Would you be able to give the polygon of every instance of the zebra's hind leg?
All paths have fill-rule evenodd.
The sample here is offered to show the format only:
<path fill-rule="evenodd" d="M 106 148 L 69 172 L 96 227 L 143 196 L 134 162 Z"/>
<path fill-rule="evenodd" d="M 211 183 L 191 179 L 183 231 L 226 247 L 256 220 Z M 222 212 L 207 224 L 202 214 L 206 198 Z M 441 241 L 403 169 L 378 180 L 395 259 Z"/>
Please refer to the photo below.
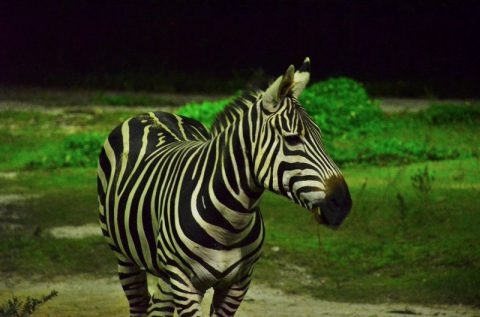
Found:
<path fill-rule="evenodd" d="M 168 279 L 162 278 L 158 278 L 158 282 L 150 300 L 148 311 L 148 317 L 173 317 L 175 309 L 173 293 L 169 284 Z"/>
<path fill-rule="evenodd" d="M 250 282 L 250 276 L 246 276 L 242 281 L 230 286 L 229 288 L 216 289 L 215 288 L 211 306 L 210 316 L 214 316 L 229 317 L 234 316 L 239 306 L 243 300 L 248 290 Z"/>
<path fill-rule="evenodd" d="M 148 292 L 147 277 L 146 272 L 142 270 L 134 263 L 126 257 L 122 257 L 118 259 L 118 272 L 120 281 L 129 303 L 130 309 L 130 317 L 142 317 L 146 316 L 148 303 L 149 303 L 150 296 Z"/>

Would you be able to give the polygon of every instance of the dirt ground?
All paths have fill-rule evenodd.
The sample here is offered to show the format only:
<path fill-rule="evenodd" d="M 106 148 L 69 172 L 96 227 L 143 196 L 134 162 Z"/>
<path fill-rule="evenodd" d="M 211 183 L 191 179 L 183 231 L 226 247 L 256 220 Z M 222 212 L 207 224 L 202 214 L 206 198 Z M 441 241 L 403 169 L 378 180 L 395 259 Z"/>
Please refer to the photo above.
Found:
<path fill-rule="evenodd" d="M 54 298 L 39 308 L 33 315 L 39 317 L 51 317 L 128 316 L 127 302 L 116 277 L 106 278 L 98 278 L 91 276 L 76 275 L 39 282 L 28 282 L 23 279 L 2 277 L 0 283 L 0 304 L 4 302 L 13 295 L 23 299 L 27 296 L 39 297 L 48 294 L 53 289 L 58 290 L 58 296 Z M 375 304 L 359 304 L 330 302 L 316 299 L 306 296 L 285 294 L 281 291 L 266 286 L 253 283 L 245 300 L 240 307 L 237 316 L 242 317 L 251 317 L 322 316 L 336 316 L 340 317 L 349 316 L 368 317 L 409 316 L 413 315 L 455 317 L 480 316 L 480 310 L 463 306 L 435 306 L 430 307 L 397 303 Z M 207 293 L 203 306 L 204 312 L 208 312 L 209 303 L 211 299 L 211 293 Z"/>

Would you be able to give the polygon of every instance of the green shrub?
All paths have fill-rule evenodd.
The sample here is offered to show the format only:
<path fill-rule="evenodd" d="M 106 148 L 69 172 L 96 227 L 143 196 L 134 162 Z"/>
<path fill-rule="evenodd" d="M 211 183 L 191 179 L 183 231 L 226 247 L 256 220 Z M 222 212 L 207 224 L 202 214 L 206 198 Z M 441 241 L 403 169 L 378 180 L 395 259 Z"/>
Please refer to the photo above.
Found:
<path fill-rule="evenodd" d="M 480 107 L 468 103 L 464 105 L 440 104 L 434 104 L 421 113 L 419 114 L 430 123 L 435 124 L 463 123 L 470 124 L 478 124 L 480 121 Z"/>
<path fill-rule="evenodd" d="M 300 97 L 300 101 L 308 112 L 314 119 L 324 133 L 330 135 L 338 135 L 356 129 L 367 126 L 379 121 L 384 116 L 378 105 L 370 99 L 366 91 L 362 85 L 352 79 L 344 77 L 339 77 L 316 83 L 307 88 Z"/>
<path fill-rule="evenodd" d="M 177 114 L 197 120 L 203 123 L 208 127 L 210 127 L 217 114 L 225 108 L 233 99 L 233 98 L 229 98 L 216 101 L 205 101 L 201 103 L 189 103 L 177 110 Z"/>
<path fill-rule="evenodd" d="M 337 146 L 327 143 L 331 155 L 334 161 L 341 165 L 356 163 L 361 163 L 375 165 L 405 164 L 430 160 L 434 161 L 439 160 L 453 159 L 457 158 L 470 156 L 470 153 L 461 153 L 458 149 L 437 145 L 430 145 L 425 141 L 417 140 L 403 141 L 395 138 L 385 139 L 374 139 L 370 138 L 361 142 L 353 143 L 349 143 L 347 147 Z"/>
<path fill-rule="evenodd" d="M 53 168 L 74 166 L 75 167 L 95 167 L 97 163 L 98 155 L 105 139 L 105 136 L 98 133 L 83 133 L 81 134 L 75 134 L 67 136 L 61 143 L 55 146 L 46 148 L 35 158 L 28 164 L 28 167 L 35 168 Z"/>

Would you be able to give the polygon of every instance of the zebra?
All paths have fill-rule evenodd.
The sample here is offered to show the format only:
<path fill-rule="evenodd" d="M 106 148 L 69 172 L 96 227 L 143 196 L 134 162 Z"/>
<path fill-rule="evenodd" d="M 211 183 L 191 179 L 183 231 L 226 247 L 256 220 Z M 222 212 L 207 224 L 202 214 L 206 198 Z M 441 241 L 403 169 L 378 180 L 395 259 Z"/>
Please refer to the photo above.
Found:
<path fill-rule="evenodd" d="M 173 316 L 175 310 L 179 316 L 202 316 L 200 304 L 206 290 L 212 288 L 214 292 L 210 310 L 210 316 L 233 316 L 244 298 L 250 284 L 254 266 L 260 256 L 265 232 L 259 204 L 263 191 L 268 190 L 284 196 L 312 212 L 319 223 L 332 227 L 338 227 L 350 211 L 352 203 L 348 187 L 339 169 L 323 148 L 320 130 L 297 100 L 310 78 L 310 61 L 307 57 L 297 72 L 292 65 L 266 89 L 251 92 L 228 105 L 216 118 L 210 131 L 199 121 L 166 112 L 151 112 L 128 119 L 115 128 L 108 136 L 99 155 L 97 178 L 100 226 L 104 235 L 118 262 L 118 273 L 121 284 L 129 303 L 131 316 Z M 147 272 L 159 278 L 152 295 L 147 287 Z"/>

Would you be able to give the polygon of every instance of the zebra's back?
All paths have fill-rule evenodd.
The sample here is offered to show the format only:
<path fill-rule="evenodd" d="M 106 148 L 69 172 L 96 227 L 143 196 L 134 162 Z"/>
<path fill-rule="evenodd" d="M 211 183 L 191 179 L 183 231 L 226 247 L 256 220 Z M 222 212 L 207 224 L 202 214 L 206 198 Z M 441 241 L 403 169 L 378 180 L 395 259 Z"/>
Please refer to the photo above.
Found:
<path fill-rule="evenodd" d="M 159 225 L 161 199 L 159 195 L 159 190 L 163 185 L 158 181 L 168 181 L 168 176 L 162 177 L 161 173 L 166 173 L 168 162 L 165 158 L 175 159 L 165 154 L 178 145 L 191 142 L 205 142 L 210 136 L 208 130 L 199 122 L 191 119 L 164 112 L 151 112 L 126 120 L 112 131 L 105 142 L 99 157 L 98 172 L 98 191 L 100 207 L 100 221 L 104 235 L 114 251 L 127 257 L 142 267 L 154 273 L 159 270 L 156 247 Z M 158 164 L 163 160 L 163 168 Z"/>

